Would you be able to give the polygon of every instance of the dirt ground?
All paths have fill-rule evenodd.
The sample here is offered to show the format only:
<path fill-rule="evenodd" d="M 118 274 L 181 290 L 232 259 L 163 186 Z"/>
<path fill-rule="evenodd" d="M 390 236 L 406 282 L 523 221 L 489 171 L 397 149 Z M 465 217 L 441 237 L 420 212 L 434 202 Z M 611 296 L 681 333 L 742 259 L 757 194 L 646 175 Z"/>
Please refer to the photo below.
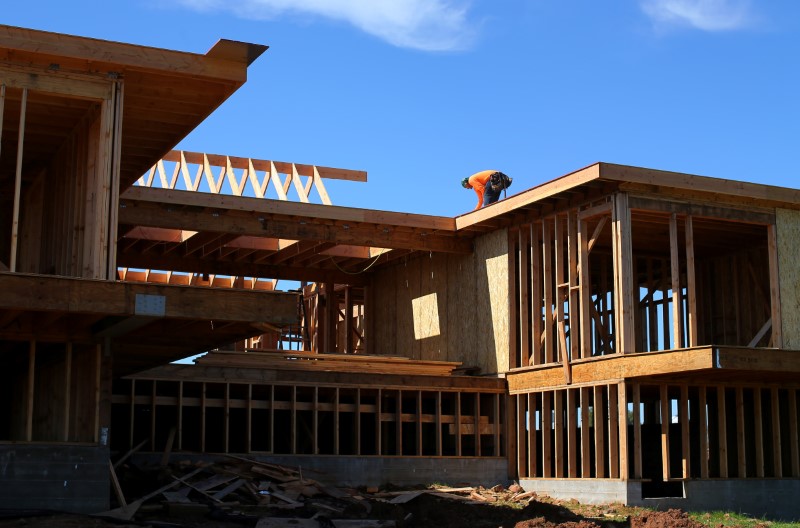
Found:
<path fill-rule="evenodd" d="M 135 517 L 130 521 L 83 515 L 55 514 L 25 512 L 0 514 L 0 528 L 22 527 L 31 528 L 130 528 L 146 526 L 157 528 L 257 528 L 307 527 L 334 528 L 338 519 L 363 519 L 389 521 L 394 523 L 383 525 L 401 528 L 608 528 L 700 528 L 704 525 L 690 519 L 684 512 L 677 510 L 658 512 L 630 509 L 619 506 L 583 506 L 573 503 L 566 505 L 534 499 L 523 507 L 483 503 L 450 498 L 424 493 L 403 504 L 369 500 L 369 512 L 362 506 L 338 515 L 319 515 L 320 508 L 294 510 L 286 515 L 276 512 L 258 511 L 252 508 L 230 509 L 209 508 L 204 511 L 172 511 L 163 505 L 155 504 L 140 508 Z M 363 520 L 363 527 L 379 526 Z"/>
<path fill-rule="evenodd" d="M 294 468 L 272 464 L 243 457 L 228 455 L 219 460 L 198 462 L 182 461 L 166 466 L 121 465 L 116 471 L 121 486 L 112 497 L 111 510 L 98 515 L 77 515 L 44 511 L 0 511 L 0 528 L 131 528 L 135 527 L 174 528 L 622 528 L 699 528 L 703 526 L 678 510 L 659 512 L 619 505 L 583 505 L 575 501 L 560 501 L 526 491 L 518 485 L 485 487 L 435 485 L 406 488 L 350 488 L 325 485 Z"/>

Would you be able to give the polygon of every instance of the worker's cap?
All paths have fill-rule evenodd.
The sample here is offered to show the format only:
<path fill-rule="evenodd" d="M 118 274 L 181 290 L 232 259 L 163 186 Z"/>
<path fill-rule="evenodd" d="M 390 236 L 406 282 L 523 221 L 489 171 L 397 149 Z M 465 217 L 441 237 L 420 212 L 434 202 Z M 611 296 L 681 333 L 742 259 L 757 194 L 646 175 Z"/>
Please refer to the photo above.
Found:
<path fill-rule="evenodd" d="M 467 188 L 469 184 L 469 178 L 464 178 L 461 182 L 462 187 Z"/>

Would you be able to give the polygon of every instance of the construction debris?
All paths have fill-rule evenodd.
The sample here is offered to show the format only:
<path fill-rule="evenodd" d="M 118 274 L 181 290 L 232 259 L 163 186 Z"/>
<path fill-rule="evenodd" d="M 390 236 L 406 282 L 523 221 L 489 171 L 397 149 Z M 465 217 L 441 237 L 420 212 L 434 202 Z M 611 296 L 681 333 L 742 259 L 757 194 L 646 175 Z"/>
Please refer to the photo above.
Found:
<path fill-rule="evenodd" d="M 120 473 L 121 490 L 136 488 L 146 482 L 156 489 L 127 504 L 121 495 L 122 503 L 117 508 L 101 513 L 97 516 L 131 521 L 136 516 L 152 519 L 160 514 L 206 516 L 217 520 L 242 523 L 259 528 L 322 526 L 329 528 L 396 528 L 420 525 L 411 523 L 415 515 L 405 506 L 423 496 L 480 504 L 498 503 L 526 505 L 537 496 L 515 485 L 509 487 L 497 486 L 492 488 L 431 486 L 423 489 L 402 490 L 356 489 L 328 486 L 304 476 L 299 468 L 293 468 L 233 455 L 228 455 L 214 462 L 184 462 L 144 469 L 126 465 Z"/>

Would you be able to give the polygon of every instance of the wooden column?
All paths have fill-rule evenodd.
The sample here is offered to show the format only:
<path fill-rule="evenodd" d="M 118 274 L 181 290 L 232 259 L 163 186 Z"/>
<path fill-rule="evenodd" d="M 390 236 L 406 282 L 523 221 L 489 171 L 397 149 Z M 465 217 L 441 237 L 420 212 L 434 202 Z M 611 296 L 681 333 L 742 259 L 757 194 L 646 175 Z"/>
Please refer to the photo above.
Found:
<path fill-rule="evenodd" d="M 746 478 L 746 465 L 745 433 L 744 398 L 743 388 L 740 386 L 735 389 L 736 406 L 737 460 L 738 464 L 737 473 L 737 478 Z"/>
<path fill-rule="evenodd" d="M 325 312 L 324 337 L 324 346 L 323 353 L 333 353 L 337 352 L 337 328 L 339 312 L 337 295 L 335 291 L 335 285 L 332 283 L 325 283 L 324 288 Z"/>
<path fill-rule="evenodd" d="M 698 423 L 700 446 L 700 478 L 705 479 L 709 478 L 709 439 L 707 397 L 707 390 L 705 386 L 698 386 Z"/>
<path fill-rule="evenodd" d="M 454 425 L 455 429 L 456 441 L 456 456 L 462 456 L 461 426 L 461 392 L 457 392 L 456 395 L 455 423 Z"/>
<path fill-rule="evenodd" d="M 728 465 L 727 454 L 728 452 L 727 437 L 726 402 L 725 389 L 722 385 L 717 388 L 718 433 L 719 441 L 718 452 L 720 473 L 719 478 L 728 478 Z"/>
<path fill-rule="evenodd" d="M 33 422 L 35 394 L 35 388 L 36 344 L 36 340 L 29 340 L 28 357 L 27 388 L 26 422 L 25 435 L 26 442 L 31 442 L 33 439 Z"/>
<path fill-rule="evenodd" d="M 687 215 L 685 223 L 686 250 L 687 306 L 687 327 L 688 347 L 694 347 L 698 345 L 698 337 L 697 290 L 695 266 L 695 257 L 693 231 L 693 221 L 691 215 Z"/>
<path fill-rule="evenodd" d="M 526 339 L 523 334 L 518 341 L 518 331 L 524 308 L 521 304 L 521 300 L 517 290 L 517 282 L 524 282 L 520 272 L 521 267 L 518 267 L 518 259 L 519 233 L 516 227 L 508 228 L 507 236 L 508 254 L 508 298 L 509 320 L 508 335 L 509 343 L 507 359 L 509 370 L 521 366 L 520 356 L 522 347 L 520 343 Z"/>
<path fill-rule="evenodd" d="M 765 477 L 764 455 L 763 432 L 763 420 L 762 403 L 761 388 L 756 386 L 753 390 L 754 424 L 755 461 L 755 471 L 757 479 Z"/>
<path fill-rule="evenodd" d="M 581 460 L 581 478 L 589 478 L 591 475 L 591 439 L 589 434 L 590 430 L 590 415 L 589 411 L 590 405 L 590 387 L 580 387 L 580 424 Z"/>
<path fill-rule="evenodd" d="M 616 479 L 621 477 L 621 440 L 619 437 L 620 430 L 619 415 L 618 384 L 610 384 L 608 387 L 608 419 L 609 429 L 608 433 L 609 441 L 609 469 L 610 477 Z"/>
<path fill-rule="evenodd" d="M 354 321 L 352 316 L 353 308 L 351 286 L 347 285 L 344 289 L 344 317 L 343 323 L 345 330 L 345 341 L 344 345 L 345 349 L 343 352 L 349 354 L 354 353 L 354 339 L 353 339 L 355 330 L 354 325 Z"/>
<path fill-rule="evenodd" d="M 661 477 L 666 481 L 670 479 L 669 468 L 669 424 L 671 416 L 669 401 L 669 395 L 667 392 L 668 387 L 662 383 L 659 387 L 661 406 Z"/>
<path fill-rule="evenodd" d="M 542 273 L 543 277 L 544 311 L 544 364 L 555 362 L 554 351 L 553 316 L 554 296 L 553 286 L 554 282 L 552 263 L 552 237 L 549 218 L 542 221 L 543 261 Z"/>
<path fill-rule="evenodd" d="M 775 471 L 773 476 L 779 478 L 783 476 L 782 465 L 781 432 L 780 418 L 779 391 L 778 387 L 771 387 L 771 394 L 772 428 L 773 471 Z"/>
<path fill-rule="evenodd" d="M 520 259 L 518 272 L 519 280 L 519 309 L 520 361 L 516 366 L 525 366 L 530 364 L 531 351 L 530 322 L 532 317 L 528 314 L 531 312 L 530 283 L 527 277 L 530 264 L 530 244 L 531 226 L 527 224 L 523 224 L 519 230 L 519 237 L 518 242 Z M 535 281 L 535 276 L 530 278 Z"/>
<path fill-rule="evenodd" d="M 531 337 L 531 355 L 528 362 L 529 365 L 542 364 L 544 360 L 542 356 L 542 301 L 543 297 L 542 288 L 542 255 L 540 237 L 540 231 L 536 224 L 532 224 L 530 231 L 531 252 L 530 259 L 531 285 L 530 291 L 531 307 L 531 323 L 530 327 Z"/>
<path fill-rule="evenodd" d="M 672 302 L 672 338 L 673 348 L 682 348 L 682 323 L 680 271 L 680 265 L 677 224 L 677 217 L 676 213 L 672 213 L 670 217 L 669 229 L 670 237 L 670 259 Z"/>
<path fill-rule="evenodd" d="M 536 393 L 530 393 L 527 395 L 528 405 L 528 435 L 527 439 L 528 453 L 528 475 L 532 478 L 538 477 L 537 455 L 538 451 L 537 440 L 537 425 L 538 423 L 536 414 L 537 410 L 537 403 L 538 397 Z"/>
<path fill-rule="evenodd" d="M 618 384 L 618 410 L 619 416 L 618 420 L 619 432 L 619 477 L 624 480 L 628 480 L 629 476 L 628 463 L 628 439 L 627 416 L 627 388 L 625 382 L 623 381 Z"/>
<path fill-rule="evenodd" d="M 566 389 L 566 402 L 567 406 L 566 413 L 567 461 L 567 476 L 570 478 L 577 478 L 578 474 L 577 455 L 578 436 L 577 435 L 577 421 L 578 417 L 577 412 L 578 405 L 579 389 Z"/>
<path fill-rule="evenodd" d="M 799 447 L 800 437 L 798 436 L 797 395 L 797 389 L 787 389 L 788 394 L 789 414 L 789 438 L 791 439 L 790 452 L 791 477 L 800 477 L 800 445 Z"/>
<path fill-rule="evenodd" d="M 772 327 L 771 346 L 775 348 L 783 348 L 782 331 L 782 321 L 780 291 L 780 276 L 778 264 L 776 225 L 770 225 L 767 227 L 768 239 L 768 249 L 770 280 L 770 293 L 771 315 Z"/>
<path fill-rule="evenodd" d="M 569 317 L 570 351 L 569 356 L 570 360 L 581 358 L 581 337 L 583 333 L 588 333 L 584 326 L 588 320 L 583 318 L 580 302 L 580 286 L 581 282 L 578 269 L 579 259 L 578 221 L 575 209 L 569 209 L 567 216 L 568 267 Z"/>
<path fill-rule="evenodd" d="M 634 479 L 642 479 L 642 455 L 641 432 L 641 388 L 639 383 L 632 383 L 633 418 L 634 452 Z"/>
<path fill-rule="evenodd" d="M 565 443 L 566 427 L 564 423 L 564 406 L 565 390 L 557 390 L 553 392 L 554 406 L 554 417 L 553 421 L 554 431 L 554 444 L 555 478 L 561 478 L 565 477 L 564 469 Z"/>
<path fill-rule="evenodd" d="M 577 231 L 579 250 L 578 254 L 579 310 L 581 323 L 580 340 L 580 350 L 579 357 L 584 358 L 591 357 L 592 353 L 591 308 L 591 288 L 589 255 L 588 224 L 587 220 L 579 220 L 577 227 Z"/>
<path fill-rule="evenodd" d="M 691 476 L 691 459 L 689 417 L 689 393 L 687 384 L 683 384 L 680 388 L 679 417 L 681 428 L 682 464 L 682 477 L 688 480 Z"/>
<path fill-rule="evenodd" d="M 606 478 L 606 468 L 605 459 L 606 455 L 604 430 L 607 418 L 607 410 L 604 396 L 605 386 L 598 385 L 593 388 L 594 429 L 595 461 L 595 478 Z"/>
<path fill-rule="evenodd" d="M 436 456 L 442 456 L 443 451 L 442 440 L 442 391 L 436 391 L 436 410 L 435 421 L 436 431 L 435 435 L 436 449 Z"/>
<path fill-rule="evenodd" d="M 553 391 L 542 391 L 541 427 L 542 433 L 543 478 L 553 478 L 552 465 L 552 453 L 553 455 L 551 434 L 552 428 L 552 401 Z"/>
<path fill-rule="evenodd" d="M 616 353 L 630 353 L 635 352 L 634 327 L 634 313 L 635 309 L 634 298 L 632 251 L 631 220 L 627 194 L 620 193 L 615 196 L 613 212 L 613 228 L 612 233 L 614 260 L 614 283 L 615 287 L 614 314 L 616 325 Z"/>
<path fill-rule="evenodd" d="M 28 88 L 23 88 L 20 109 L 20 119 L 19 123 L 17 152 L 13 203 L 12 222 L 11 245 L 9 271 L 16 272 L 17 250 L 19 232 L 20 200 L 21 194 L 21 184 L 23 161 L 23 152 L 26 121 L 26 113 L 28 92 Z M 1 128 L 3 123 L 0 123 Z"/>
<path fill-rule="evenodd" d="M 514 423 L 514 427 L 511 434 L 508 438 L 507 444 L 508 448 L 509 474 L 513 478 L 519 479 L 529 477 L 527 459 L 530 455 L 527 451 L 527 437 L 526 418 L 528 411 L 525 404 L 527 398 L 527 394 L 518 394 L 509 396 L 513 414 L 509 414 L 506 423 L 509 432 L 508 424 Z M 511 456 L 512 452 L 517 456 Z"/>

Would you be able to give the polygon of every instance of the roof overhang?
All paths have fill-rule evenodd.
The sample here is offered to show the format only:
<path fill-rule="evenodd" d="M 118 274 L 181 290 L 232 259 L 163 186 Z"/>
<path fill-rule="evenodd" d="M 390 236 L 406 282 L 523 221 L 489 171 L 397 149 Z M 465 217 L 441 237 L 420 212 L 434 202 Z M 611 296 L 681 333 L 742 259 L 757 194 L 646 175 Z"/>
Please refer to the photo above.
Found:
<path fill-rule="evenodd" d="M 8 26 L 0 25 L 0 61 L 37 68 L 52 76 L 89 75 L 100 78 L 122 79 L 124 88 L 121 151 L 121 189 L 127 188 L 201 123 L 246 81 L 248 66 L 266 50 L 267 46 L 220 39 L 206 54 L 190 53 Z M 62 100 L 54 99 L 52 104 L 63 104 Z"/>

